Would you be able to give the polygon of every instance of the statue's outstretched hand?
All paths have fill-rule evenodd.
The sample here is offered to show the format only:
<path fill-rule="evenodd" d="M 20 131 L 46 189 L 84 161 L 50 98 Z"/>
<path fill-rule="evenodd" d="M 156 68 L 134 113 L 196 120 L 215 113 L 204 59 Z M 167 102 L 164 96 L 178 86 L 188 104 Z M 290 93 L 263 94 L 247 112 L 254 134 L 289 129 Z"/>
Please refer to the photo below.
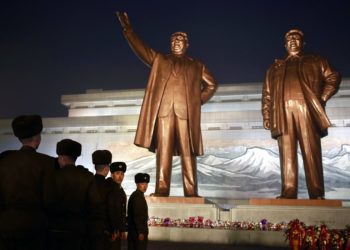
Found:
<path fill-rule="evenodd" d="M 123 29 L 123 30 L 127 30 L 131 29 L 131 25 L 127 14 L 126 12 L 116 12 L 116 14 L 121 25 Z"/>

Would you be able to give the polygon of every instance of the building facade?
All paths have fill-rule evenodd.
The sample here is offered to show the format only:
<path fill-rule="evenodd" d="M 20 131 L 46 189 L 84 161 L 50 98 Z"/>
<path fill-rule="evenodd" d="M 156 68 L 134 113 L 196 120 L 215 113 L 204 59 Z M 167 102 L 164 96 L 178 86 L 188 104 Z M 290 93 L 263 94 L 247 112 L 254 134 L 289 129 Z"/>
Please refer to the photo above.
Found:
<path fill-rule="evenodd" d="M 269 198 L 277 196 L 280 192 L 280 172 L 277 142 L 271 139 L 270 132 L 264 129 L 262 125 L 261 104 L 262 83 L 242 83 L 238 84 L 220 84 L 216 93 L 208 103 L 202 106 L 202 121 L 201 126 L 205 151 L 205 155 L 198 158 L 199 195 L 207 197 L 223 197 L 235 199 L 256 197 Z M 87 91 L 81 94 L 71 95 L 63 95 L 60 102 L 68 108 L 68 117 L 54 118 L 43 118 L 44 128 L 42 135 L 42 143 L 38 151 L 54 156 L 56 144 L 60 139 L 69 138 L 78 141 L 83 145 L 82 156 L 78 158 L 78 162 L 94 172 L 91 157 L 92 152 L 98 149 L 109 149 L 113 155 L 113 161 L 126 161 L 128 166 L 124 185 L 128 195 L 134 188 L 133 177 L 136 172 L 148 172 L 151 176 L 149 192 L 153 192 L 154 188 L 155 168 L 155 155 L 133 144 L 139 114 L 144 94 L 144 89 L 107 91 L 99 89 Z M 350 79 L 343 79 L 340 90 L 327 104 L 327 113 L 332 123 L 328 136 L 322 139 L 322 148 L 325 180 L 326 198 L 331 199 L 350 199 L 350 130 Z M 1 119 L 0 124 L 0 151 L 19 148 L 19 143 L 12 133 L 10 119 Z M 173 164 L 171 195 L 183 195 L 181 177 L 180 159 L 175 156 Z M 299 152 L 299 198 L 308 197 L 302 163 L 302 158 Z"/>

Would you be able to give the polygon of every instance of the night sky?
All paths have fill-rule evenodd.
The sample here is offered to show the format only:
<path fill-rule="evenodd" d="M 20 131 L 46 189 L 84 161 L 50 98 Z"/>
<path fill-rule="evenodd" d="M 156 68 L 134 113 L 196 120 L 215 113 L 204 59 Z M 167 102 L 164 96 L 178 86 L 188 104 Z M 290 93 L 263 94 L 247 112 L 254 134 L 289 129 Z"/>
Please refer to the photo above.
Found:
<path fill-rule="evenodd" d="M 275 58 L 280 58 L 285 55 L 283 35 L 290 29 L 296 27 L 304 31 L 306 43 L 305 51 L 323 55 L 342 73 L 343 77 L 350 77 L 350 4 L 346 1 L 322 1 L 230 0 L 180 0 L 174 1 L 162 0 L 85 0 L 37 0 L 33 1 L 13 0 L 1 4 L 0 11 L 0 118 L 12 118 L 21 114 L 36 113 L 46 117 L 67 117 L 67 110 L 60 102 L 61 95 L 84 93 L 86 89 L 104 89 L 108 90 L 144 88 L 150 71 L 132 52 L 122 34 L 120 26 L 115 15 L 115 11 L 126 11 L 135 31 L 146 43 L 159 52 L 168 53 L 170 46 L 169 36 L 176 31 L 188 32 L 190 45 L 188 55 L 205 63 L 219 84 L 246 82 L 262 82 L 268 67 Z"/>

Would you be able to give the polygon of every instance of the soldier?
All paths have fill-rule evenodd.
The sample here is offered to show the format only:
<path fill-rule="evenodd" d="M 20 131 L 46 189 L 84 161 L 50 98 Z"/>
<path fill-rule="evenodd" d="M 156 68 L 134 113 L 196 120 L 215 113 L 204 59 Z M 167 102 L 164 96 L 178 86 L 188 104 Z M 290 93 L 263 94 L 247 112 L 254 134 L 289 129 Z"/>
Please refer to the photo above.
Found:
<path fill-rule="evenodd" d="M 57 143 L 56 151 L 58 156 L 58 161 L 60 168 L 56 173 L 56 180 L 58 192 L 58 198 L 59 202 L 50 220 L 50 249 L 73 249 L 71 250 L 88 249 L 82 245 L 84 244 L 88 245 L 86 241 L 86 236 L 90 228 L 87 225 L 91 225 L 91 221 L 103 220 L 103 212 L 102 201 L 95 182 L 93 174 L 82 166 L 75 166 L 75 162 L 77 158 L 81 153 L 81 144 L 75 141 L 69 139 L 65 139 Z M 94 249 L 92 244 L 88 247 Z"/>
<path fill-rule="evenodd" d="M 128 205 L 128 250 L 141 250 L 147 249 L 148 237 L 148 208 L 147 203 L 145 199 L 144 194 L 147 190 L 150 179 L 149 175 L 145 173 L 139 173 L 135 175 L 135 181 L 137 188 L 130 197 Z"/>
<path fill-rule="evenodd" d="M 110 165 L 112 159 L 112 155 L 110 151 L 106 150 L 96 150 L 92 155 L 92 160 L 96 170 L 95 179 L 99 192 L 103 201 L 104 209 L 104 222 L 102 226 L 102 230 L 98 231 L 96 236 L 95 234 L 93 237 L 100 240 L 97 240 L 100 249 L 112 249 L 111 246 L 113 245 L 112 236 L 114 232 L 114 226 L 118 218 L 118 213 L 115 207 L 118 202 L 118 188 L 111 178 L 106 179 L 110 169 L 109 165 Z"/>
<path fill-rule="evenodd" d="M 117 197 L 117 201 L 115 211 L 117 211 L 117 220 L 115 226 L 116 237 L 113 248 L 111 249 L 116 249 L 120 250 L 121 248 L 121 240 L 125 240 L 126 238 L 126 208 L 127 198 L 124 190 L 121 185 L 123 181 L 127 166 L 126 166 L 125 162 L 113 162 L 110 166 L 111 175 L 113 180 L 117 185 L 118 194 Z"/>
<path fill-rule="evenodd" d="M 39 115 L 23 115 L 15 118 L 12 122 L 12 127 L 14 135 L 18 138 L 22 145 L 21 149 L 14 151 L 6 151 L 2 154 L 0 162 L 0 242 L 1 249 L 30 249 L 37 250 L 44 249 L 44 244 L 47 227 L 47 211 L 53 206 L 55 194 L 54 177 L 54 158 L 37 152 L 36 151 L 41 142 L 42 120 Z"/>

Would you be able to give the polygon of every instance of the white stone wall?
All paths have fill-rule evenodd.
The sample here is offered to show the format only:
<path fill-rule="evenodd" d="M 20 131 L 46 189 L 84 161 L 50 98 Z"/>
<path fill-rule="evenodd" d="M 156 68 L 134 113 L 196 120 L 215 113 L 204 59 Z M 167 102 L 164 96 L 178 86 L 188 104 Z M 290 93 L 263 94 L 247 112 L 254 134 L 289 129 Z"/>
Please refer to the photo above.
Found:
<path fill-rule="evenodd" d="M 262 119 L 260 109 L 261 83 L 242 85 L 222 85 L 210 102 L 202 107 L 202 131 L 205 150 L 205 156 L 198 158 L 199 190 L 201 195 L 211 197 L 249 198 L 249 196 L 274 197 L 279 191 L 279 166 L 277 142 L 271 139 L 269 131 L 262 129 Z M 61 139 L 68 138 L 78 141 L 83 145 L 82 154 L 77 163 L 85 166 L 94 172 L 91 160 L 91 153 L 98 149 L 109 149 L 113 154 L 113 161 L 126 161 L 129 166 L 124 185 L 128 194 L 134 189 L 133 174 L 139 171 L 145 171 L 151 173 L 151 181 L 149 191 L 153 193 L 155 173 L 155 156 L 147 150 L 135 146 L 133 142 L 138 119 L 138 113 L 142 100 L 143 90 L 118 91 L 107 91 L 97 90 L 78 95 L 66 95 L 62 97 L 62 103 L 66 105 L 69 110 L 69 117 L 53 118 L 43 118 L 44 128 L 42 135 L 42 143 L 38 151 L 54 156 L 56 144 Z M 333 198 L 350 199 L 350 182 L 342 184 L 341 180 L 333 181 L 333 171 L 337 166 L 341 177 L 350 177 L 350 152 L 347 151 L 350 147 L 350 82 L 347 78 L 340 91 L 327 105 L 327 112 L 334 127 L 329 129 L 329 135 L 322 140 L 325 169 L 326 185 L 326 198 Z M 9 119 L 1 119 L 0 124 L 0 151 L 19 148 L 20 144 L 12 134 Z M 180 160 L 175 156 L 174 161 L 172 195 L 182 195 Z M 300 196 L 306 196 L 304 184 L 300 188 Z M 251 169 L 257 165 L 261 167 L 255 169 Z M 303 163 L 299 156 L 301 167 Z M 304 183 L 302 175 L 300 182 Z M 264 184 L 270 188 L 264 189 Z"/>

